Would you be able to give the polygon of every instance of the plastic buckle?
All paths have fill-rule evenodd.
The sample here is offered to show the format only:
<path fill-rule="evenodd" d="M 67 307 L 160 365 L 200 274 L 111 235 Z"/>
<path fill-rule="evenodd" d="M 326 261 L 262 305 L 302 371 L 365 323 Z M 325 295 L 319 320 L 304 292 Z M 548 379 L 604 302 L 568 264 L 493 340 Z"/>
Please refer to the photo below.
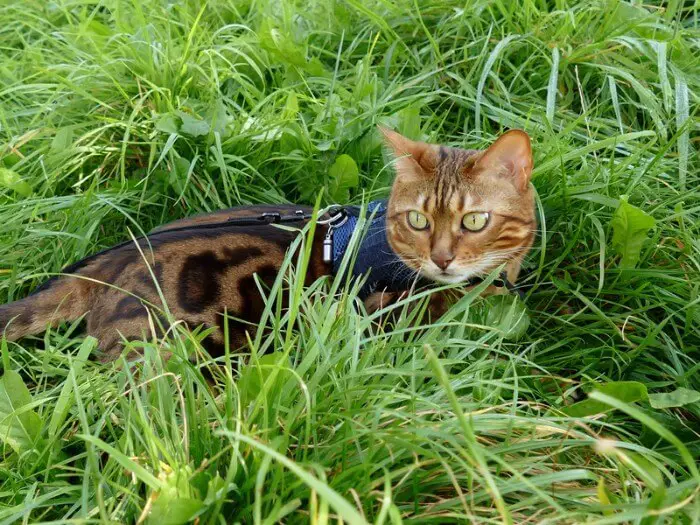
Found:
<path fill-rule="evenodd" d="M 278 212 L 265 212 L 261 214 L 261 218 L 264 222 L 269 223 L 279 223 L 281 220 L 281 214 Z"/>

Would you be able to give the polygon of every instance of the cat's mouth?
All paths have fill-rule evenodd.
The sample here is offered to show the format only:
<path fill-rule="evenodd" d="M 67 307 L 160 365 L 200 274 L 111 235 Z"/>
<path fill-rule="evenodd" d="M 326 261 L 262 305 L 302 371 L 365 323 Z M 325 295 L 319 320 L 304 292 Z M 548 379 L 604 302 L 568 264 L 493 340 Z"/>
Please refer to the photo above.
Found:
<path fill-rule="evenodd" d="M 458 273 L 453 273 L 447 270 L 443 270 L 432 276 L 433 279 L 442 283 L 448 284 L 452 284 L 462 282 L 467 280 L 473 275 L 465 275 Z"/>
<path fill-rule="evenodd" d="M 462 265 L 458 266 L 450 266 L 444 270 L 434 265 L 428 264 L 424 264 L 419 271 L 423 275 L 434 281 L 445 284 L 454 284 L 468 281 L 470 279 L 488 272 L 485 263 L 477 263 L 466 266 Z"/>
<path fill-rule="evenodd" d="M 475 258 L 468 261 L 464 260 L 450 265 L 443 270 L 430 260 L 405 258 L 404 262 L 421 276 L 436 282 L 443 284 L 456 284 L 466 282 L 473 278 L 481 276 L 488 275 L 503 260 L 494 261 L 487 257 Z"/>
<path fill-rule="evenodd" d="M 422 274 L 432 280 L 445 284 L 453 284 L 466 281 L 475 276 L 479 272 L 473 271 L 467 271 L 448 268 L 444 270 L 437 268 L 423 267 L 420 271 Z"/>
<path fill-rule="evenodd" d="M 517 250 L 505 250 L 471 258 L 463 258 L 450 264 L 444 269 L 438 266 L 431 260 L 420 260 L 419 265 L 418 272 L 423 276 L 434 281 L 445 284 L 453 284 L 466 282 L 476 277 L 483 277 L 488 275 L 501 264 L 509 262 L 518 253 Z"/>

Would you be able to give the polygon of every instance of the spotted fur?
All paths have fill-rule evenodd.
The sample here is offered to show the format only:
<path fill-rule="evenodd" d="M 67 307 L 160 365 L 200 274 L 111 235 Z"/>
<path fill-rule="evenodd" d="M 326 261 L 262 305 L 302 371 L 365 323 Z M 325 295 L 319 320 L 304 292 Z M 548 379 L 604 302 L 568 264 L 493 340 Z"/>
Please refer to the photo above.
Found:
<path fill-rule="evenodd" d="M 228 315 L 229 338 L 233 349 L 245 345 L 245 332 L 260 319 L 264 306 L 258 283 L 270 289 L 286 253 L 297 233 L 267 225 L 241 227 L 224 223 L 230 217 L 255 216 L 272 209 L 292 212 L 300 207 L 271 206 L 238 208 L 178 221 L 157 230 L 137 243 L 128 242 L 66 268 L 63 275 L 49 280 L 24 300 L 0 307 L 0 324 L 10 340 L 45 330 L 47 326 L 85 316 L 88 333 L 99 339 L 103 360 L 111 360 L 121 352 L 121 341 L 142 339 L 151 335 L 152 327 L 161 335 L 160 328 L 167 326 L 164 314 L 166 307 L 174 319 L 183 320 L 193 328 L 202 325 L 215 329 L 206 344 L 216 354 L 223 351 L 224 311 Z M 329 272 L 327 265 L 321 260 L 321 236 L 314 243 L 308 278 L 309 282 Z M 197 228 L 208 223 L 212 228 Z"/>

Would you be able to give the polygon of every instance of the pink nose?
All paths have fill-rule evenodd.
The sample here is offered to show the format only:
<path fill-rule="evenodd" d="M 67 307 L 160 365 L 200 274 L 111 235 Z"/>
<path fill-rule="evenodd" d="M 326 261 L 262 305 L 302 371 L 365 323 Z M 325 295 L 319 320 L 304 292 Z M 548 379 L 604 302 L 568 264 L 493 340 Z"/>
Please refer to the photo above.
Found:
<path fill-rule="evenodd" d="M 454 258 L 454 255 L 431 255 L 432 260 L 439 268 L 443 270 L 444 272 L 447 268 Z"/>

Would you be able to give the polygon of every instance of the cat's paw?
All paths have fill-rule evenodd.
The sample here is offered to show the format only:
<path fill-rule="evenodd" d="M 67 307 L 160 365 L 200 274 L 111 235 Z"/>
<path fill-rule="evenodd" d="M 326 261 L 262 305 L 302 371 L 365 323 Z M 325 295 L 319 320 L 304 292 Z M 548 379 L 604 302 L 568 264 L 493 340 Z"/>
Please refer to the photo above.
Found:
<path fill-rule="evenodd" d="M 400 292 L 393 292 L 384 291 L 380 292 L 375 292 L 369 295 L 364 301 L 364 305 L 367 312 L 371 314 L 388 306 L 396 302 L 405 297 L 407 293 L 406 291 Z"/>

